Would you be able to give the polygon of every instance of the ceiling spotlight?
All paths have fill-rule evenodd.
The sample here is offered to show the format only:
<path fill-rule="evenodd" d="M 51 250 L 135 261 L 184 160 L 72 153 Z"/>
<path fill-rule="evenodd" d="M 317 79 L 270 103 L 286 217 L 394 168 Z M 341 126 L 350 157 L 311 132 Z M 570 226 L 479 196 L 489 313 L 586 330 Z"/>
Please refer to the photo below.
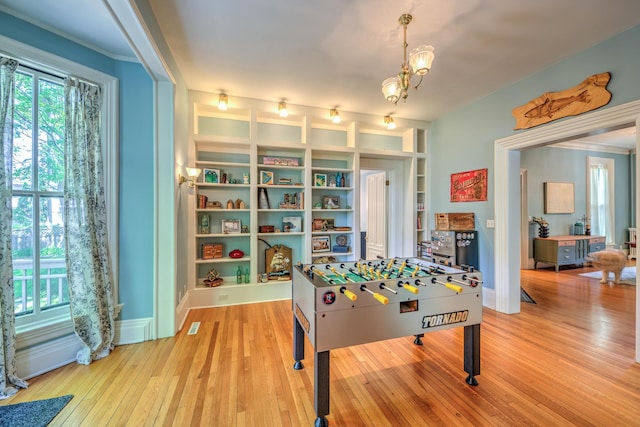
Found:
<path fill-rule="evenodd" d="M 421 45 L 411 50 L 409 59 L 407 61 L 407 49 L 408 45 L 406 39 L 407 27 L 412 19 L 412 15 L 408 14 L 402 14 L 398 20 L 403 29 L 404 34 L 403 53 L 404 55 L 400 73 L 396 76 L 387 79 L 382 82 L 382 91 L 385 97 L 388 101 L 396 103 L 401 98 L 405 100 L 408 96 L 408 90 L 411 86 L 411 80 L 414 75 L 421 77 L 413 89 L 417 89 L 421 83 L 423 78 L 429 71 L 435 56 L 433 46 L 427 45 Z"/>
<path fill-rule="evenodd" d="M 387 129 L 392 130 L 396 128 L 396 124 L 395 124 L 394 120 L 391 115 L 388 115 L 384 117 L 384 124 L 386 125 Z"/>
<path fill-rule="evenodd" d="M 286 118 L 287 116 L 288 118 L 288 113 L 286 103 L 285 101 L 282 101 L 278 103 L 278 110 L 280 117 Z"/>
<path fill-rule="evenodd" d="M 221 110 L 226 111 L 228 106 L 228 97 L 226 94 L 222 93 L 219 95 L 218 107 L 220 111 Z"/>
<path fill-rule="evenodd" d="M 337 108 L 334 108 L 330 110 L 330 117 L 333 123 L 338 124 L 341 122 L 341 119 L 338 111 Z"/>

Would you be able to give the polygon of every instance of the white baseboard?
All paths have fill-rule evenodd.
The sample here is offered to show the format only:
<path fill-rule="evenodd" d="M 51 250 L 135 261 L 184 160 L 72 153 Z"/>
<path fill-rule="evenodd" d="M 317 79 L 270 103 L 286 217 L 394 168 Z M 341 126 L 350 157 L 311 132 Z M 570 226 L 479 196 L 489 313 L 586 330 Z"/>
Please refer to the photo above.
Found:
<path fill-rule="evenodd" d="M 74 334 L 72 334 L 49 342 L 25 349 L 17 351 L 16 355 L 17 363 L 16 369 L 19 377 L 25 379 L 32 378 L 75 361 L 77 353 L 82 347 L 80 339 Z"/>
<path fill-rule="evenodd" d="M 189 306 L 190 296 L 189 298 L 190 293 L 188 291 L 180 302 L 176 310 L 176 331 L 181 330 L 183 326 L 191 307 Z"/>
<path fill-rule="evenodd" d="M 151 339 L 151 334 L 152 318 L 145 318 L 141 319 L 138 319 L 122 321 L 115 321 L 116 331 L 114 342 L 115 345 L 122 345 L 143 342 Z"/>
<path fill-rule="evenodd" d="M 487 307 L 493 310 L 497 309 L 496 308 L 496 294 L 495 289 L 482 288 L 483 304 L 483 306 Z"/>
<path fill-rule="evenodd" d="M 81 341 L 74 333 L 37 345 L 16 351 L 17 367 L 17 373 L 20 378 L 29 379 L 65 365 L 75 362 L 77 353 L 82 347 Z M 115 321 L 116 330 L 114 344 L 121 345 L 143 342 L 151 339 L 151 324 L 152 320 L 148 318 L 122 321 Z"/>

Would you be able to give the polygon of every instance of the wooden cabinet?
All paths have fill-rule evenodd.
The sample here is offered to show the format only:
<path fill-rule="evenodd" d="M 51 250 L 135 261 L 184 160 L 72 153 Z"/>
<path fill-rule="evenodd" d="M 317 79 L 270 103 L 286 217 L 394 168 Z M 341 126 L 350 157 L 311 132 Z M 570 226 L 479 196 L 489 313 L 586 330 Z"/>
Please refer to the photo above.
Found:
<path fill-rule="evenodd" d="M 596 252 L 605 249 L 605 236 L 600 236 L 566 235 L 568 236 L 554 236 L 547 238 L 536 238 L 534 241 L 534 268 L 537 268 L 538 262 L 554 264 L 557 272 L 561 265 L 583 265 L 588 254 L 592 252 Z"/>

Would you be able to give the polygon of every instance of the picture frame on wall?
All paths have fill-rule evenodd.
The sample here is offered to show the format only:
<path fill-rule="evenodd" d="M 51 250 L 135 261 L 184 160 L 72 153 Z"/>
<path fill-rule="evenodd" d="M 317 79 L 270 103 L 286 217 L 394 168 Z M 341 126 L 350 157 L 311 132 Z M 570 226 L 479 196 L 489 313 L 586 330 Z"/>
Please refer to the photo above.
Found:
<path fill-rule="evenodd" d="M 326 187 L 327 183 L 327 174 L 316 173 L 315 175 L 314 173 L 314 186 L 319 187 Z"/>
<path fill-rule="evenodd" d="M 209 183 L 216 184 L 220 183 L 220 170 L 218 169 L 214 169 L 204 168 L 203 171 L 203 182 L 205 183 Z"/>
<path fill-rule="evenodd" d="M 331 252 L 331 240 L 329 235 L 324 235 L 320 236 L 312 236 L 312 253 L 325 252 Z"/>
<path fill-rule="evenodd" d="M 230 219 L 223 219 L 222 222 L 222 233 L 225 234 L 230 234 L 241 233 L 241 222 L 240 220 Z"/>

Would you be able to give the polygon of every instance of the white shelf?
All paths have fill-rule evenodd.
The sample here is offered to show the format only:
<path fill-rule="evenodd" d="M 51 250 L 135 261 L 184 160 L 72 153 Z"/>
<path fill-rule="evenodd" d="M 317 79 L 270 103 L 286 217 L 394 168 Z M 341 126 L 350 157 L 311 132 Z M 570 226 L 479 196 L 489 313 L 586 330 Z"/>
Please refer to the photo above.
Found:
<path fill-rule="evenodd" d="M 274 188 L 283 189 L 297 189 L 301 191 L 304 191 L 304 185 L 284 184 L 275 184 L 265 185 L 262 184 L 258 185 L 258 188 L 265 188 L 270 189 Z"/>
<path fill-rule="evenodd" d="M 195 262 L 197 263 L 195 264 L 215 264 L 220 263 L 243 262 L 247 262 L 251 261 L 251 257 L 249 256 L 245 256 L 241 258 L 235 258 L 227 257 L 208 259 L 197 258 Z"/>
<path fill-rule="evenodd" d="M 251 236 L 250 233 L 213 233 L 209 234 L 196 234 L 195 237 L 198 238 L 217 238 L 236 237 L 244 237 L 246 238 Z"/>
<path fill-rule="evenodd" d="M 266 212 L 264 213 L 271 212 L 304 212 L 304 209 L 286 209 L 274 208 L 272 209 L 258 209 L 258 212 Z"/>
<path fill-rule="evenodd" d="M 311 210 L 314 212 L 353 212 L 353 209 L 327 209 L 315 208 Z"/>
<path fill-rule="evenodd" d="M 240 167 L 249 168 L 250 164 L 246 163 L 236 162 L 229 162 L 207 161 L 196 161 L 195 163 L 198 165 L 207 166 L 230 167 Z M 233 184 L 221 184 L 224 185 L 235 185 Z"/>
<path fill-rule="evenodd" d="M 250 188 L 250 184 L 235 184 L 225 183 L 227 184 L 221 183 L 209 183 L 197 182 L 195 183 L 196 187 L 205 188 L 239 188 Z"/>
<path fill-rule="evenodd" d="M 325 235 L 329 234 L 332 235 L 349 234 L 353 234 L 353 230 L 347 231 L 337 231 L 333 230 L 329 231 L 323 231 L 315 230 L 317 231 L 312 231 L 312 235 Z"/>
<path fill-rule="evenodd" d="M 236 209 L 216 208 L 200 208 L 195 210 L 197 211 L 195 212 L 250 212 L 251 210 L 250 208 L 240 209 Z"/>
<path fill-rule="evenodd" d="M 313 186 L 312 189 L 315 190 L 334 190 L 351 191 L 355 188 L 351 187 L 340 187 L 322 186 Z"/>
<path fill-rule="evenodd" d="M 271 233 L 257 233 L 257 235 L 261 237 L 282 236 L 301 236 L 305 234 L 304 232 L 275 232 Z"/>
<path fill-rule="evenodd" d="M 305 169 L 305 166 L 298 166 L 278 165 L 272 165 L 258 164 L 258 170 L 275 169 L 296 170 L 300 170 L 300 171 Z"/>

